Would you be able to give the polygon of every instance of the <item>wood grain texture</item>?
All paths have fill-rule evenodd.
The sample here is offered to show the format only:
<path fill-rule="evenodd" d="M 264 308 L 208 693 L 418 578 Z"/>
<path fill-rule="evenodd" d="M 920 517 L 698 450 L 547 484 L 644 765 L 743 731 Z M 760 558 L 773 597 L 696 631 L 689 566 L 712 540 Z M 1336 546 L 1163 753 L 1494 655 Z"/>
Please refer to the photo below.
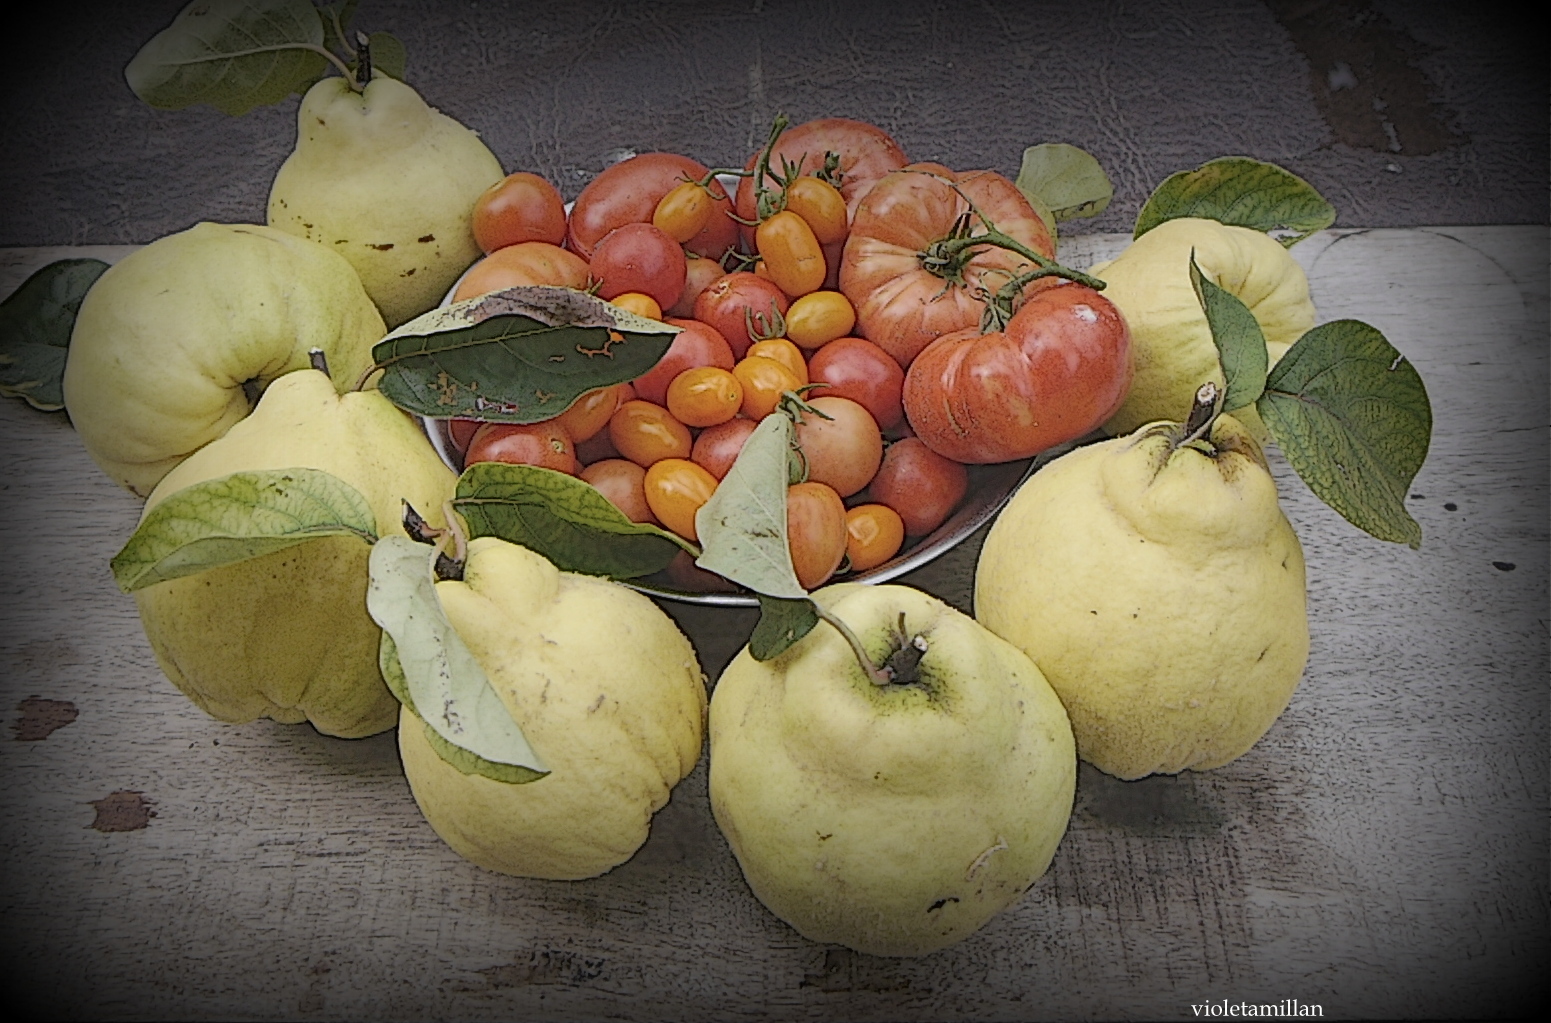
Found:
<path fill-rule="evenodd" d="M 1547 949 L 1547 233 L 1543 227 L 1323 232 L 1293 251 L 1309 271 L 1321 321 L 1351 315 L 1376 324 L 1421 371 L 1434 404 L 1434 445 L 1407 502 L 1426 534 L 1420 552 L 1369 539 L 1321 504 L 1274 455 L 1279 491 L 1307 555 L 1313 653 L 1290 709 L 1248 756 L 1218 771 L 1120 783 L 1084 766 L 1071 827 L 1050 872 L 1025 898 L 962 944 L 920 960 L 884 960 L 807 942 L 753 900 L 707 809 L 705 762 L 678 788 L 637 857 L 601 878 L 572 884 L 505 878 L 462 862 L 424 824 L 405 786 L 391 735 L 349 742 L 267 722 L 228 727 L 206 718 L 164 679 L 106 564 L 135 526 L 140 503 L 96 471 L 64 417 L 0 402 L 0 527 L 9 544 L 0 594 L 0 703 L 11 725 L 29 697 L 73 703 L 79 716 L 36 742 L 0 732 L 0 901 L 8 993 L 41 1017 L 295 1019 L 883 1019 L 1190 1018 L 1190 1002 L 1302 1000 L 1333 1016 L 1514 1016 L 1544 995 Z M 750 615 L 669 604 L 714 676 L 748 633 Z M 967 608 L 978 537 L 908 580 Z M 154 815 L 132 831 L 94 831 L 94 804 L 117 792 L 139 792 Z M 0 292 L 54 257 L 125 250 L 0 250 Z M 1079 266 L 1119 250 L 1123 236 L 1073 238 L 1064 255 Z"/>

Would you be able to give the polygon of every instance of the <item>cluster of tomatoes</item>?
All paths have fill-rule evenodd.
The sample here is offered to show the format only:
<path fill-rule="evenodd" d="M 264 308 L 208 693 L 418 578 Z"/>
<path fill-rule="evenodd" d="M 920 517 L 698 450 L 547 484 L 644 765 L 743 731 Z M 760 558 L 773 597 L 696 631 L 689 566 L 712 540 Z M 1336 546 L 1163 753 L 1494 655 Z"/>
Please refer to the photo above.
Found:
<path fill-rule="evenodd" d="M 581 476 L 630 517 L 696 540 L 695 513 L 709 498 L 761 418 L 780 408 L 792 417 L 806 479 L 788 491 L 789 535 L 798 581 L 811 590 L 842 567 L 861 572 L 894 558 L 909 537 L 925 536 L 946 520 L 968 491 L 966 464 L 1020 459 L 1092 430 L 1118 406 L 1131 379 L 1124 321 L 1098 293 L 1054 275 L 1052 232 L 1008 179 L 989 171 L 958 174 L 938 164 L 909 164 L 896 142 L 873 125 L 826 118 L 785 130 L 784 119 L 741 171 L 716 172 L 685 156 L 658 152 L 635 156 L 605 170 L 584 188 L 568 215 L 555 186 L 534 174 L 514 173 L 482 196 L 473 210 L 474 235 L 487 255 L 459 282 L 455 301 L 514 286 L 551 285 L 586 289 L 624 308 L 681 327 L 664 357 L 638 380 L 586 393 L 555 419 L 525 426 L 453 420 L 450 435 L 466 461 L 525 462 Z M 1005 326 L 987 331 L 987 307 L 999 302 Z M 717 178 L 738 174 L 734 195 Z"/>

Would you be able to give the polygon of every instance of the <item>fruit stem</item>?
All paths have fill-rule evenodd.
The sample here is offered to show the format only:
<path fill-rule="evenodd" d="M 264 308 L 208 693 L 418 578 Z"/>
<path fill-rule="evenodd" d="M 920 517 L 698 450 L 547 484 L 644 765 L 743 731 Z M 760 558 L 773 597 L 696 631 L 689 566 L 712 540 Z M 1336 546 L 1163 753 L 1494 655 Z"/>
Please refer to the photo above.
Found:
<path fill-rule="evenodd" d="M 872 683 L 881 687 L 889 684 L 894 680 L 885 669 L 881 669 L 873 663 L 859 639 L 845 622 L 822 607 L 814 603 L 818 617 L 836 629 L 848 644 L 857 660 Z"/>
<path fill-rule="evenodd" d="M 361 92 L 370 83 L 372 76 L 372 67 L 369 37 L 363 32 L 357 30 L 355 37 L 357 63 L 354 77 L 351 84 L 354 91 Z"/>
<path fill-rule="evenodd" d="M 1207 381 L 1201 385 L 1195 393 L 1193 406 L 1183 428 L 1183 438 L 1173 447 L 1177 449 L 1203 437 L 1210 429 L 1216 417 L 1219 389 L 1215 382 Z"/>
<path fill-rule="evenodd" d="M 791 122 L 783 112 L 776 115 L 766 144 L 761 151 L 753 173 L 756 199 L 756 222 L 761 222 L 784 208 L 786 182 L 770 171 L 770 160 L 774 146 Z M 764 183 L 767 176 L 781 185 L 780 189 L 768 189 Z"/>
<path fill-rule="evenodd" d="M 313 347 L 308 352 L 309 362 L 312 369 L 316 370 L 322 373 L 326 376 L 330 375 L 326 355 L 321 348 Z"/>

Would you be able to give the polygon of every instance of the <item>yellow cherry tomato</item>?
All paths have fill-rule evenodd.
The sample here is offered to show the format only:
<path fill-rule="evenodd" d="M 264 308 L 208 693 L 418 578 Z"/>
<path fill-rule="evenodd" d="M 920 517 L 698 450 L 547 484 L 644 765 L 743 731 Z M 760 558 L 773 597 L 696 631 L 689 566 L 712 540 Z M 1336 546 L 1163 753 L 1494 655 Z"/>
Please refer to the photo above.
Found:
<path fill-rule="evenodd" d="M 819 241 L 805 220 L 795 212 L 784 210 L 763 221 L 755 231 L 755 244 L 772 281 L 788 296 L 795 298 L 817 290 L 823 285 L 826 274 L 826 263 Z"/>
<path fill-rule="evenodd" d="M 714 204 L 707 190 L 695 182 L 685 181 L 667 192 L 658 203 L 653 213 L 652 224 L 680 244 L 689 242 L 705 228 L 714 210 Z"/>
<path fill-rule="evenodd" d="M 784 391 L 796 391 L 801 385 L 796 376 L 781 362 L 762 356 L 745 357 L 733 368 L 733 373 L 743 388 L 742 414 L 748 418 L 757 421 L 774 411 Z"/>
<path fill-rule="evenodd" d="M 711 497 L 717 486 L 717 479 L 700 465 L 686 459 L 670 458 L 655 462 L 646 472 L 643 483 L 647 503 L 652 513 L 662 525 L 685 539 L 697 542 L 698 536 L 695 524 L 695 514 Z"/>
<path fill-rule="evenodd" d="M 613 304 L 641 316 L 659 321 L 663 319 L 663 311 L 656 299 L 642 292 L 627 292 L 616 296 L 609 301 Z"/>
<path fill-rule="evenodd" d="M 755 342 L 747 349 L 746 356 L 757 356 L 774 359 L 787 367 L 797 379 L 799 386 L 807 384 L 809 380 L 807 364 L 801 349 L 786 338 L 772 338 Z"/>
<path fill-rule="evenodd" d="M 819 348 L 833 340 L 850 335 L 856 321 L 855 309 L 845 295 L 839 291 L 812 291 L 792 303 L 787 312 L 787 337 L 801 348 L 811 350 Z"/>
<path fill-rule="evenodd" d="M 689 427 L 702 428 L 717 425 L 733 418 L 741 409 L 744 389 L 732 372 L 715 366 L 702 366 L 684 370 L 675 377 L 667 389 L 666 400 L 668 410 L 675 418 Z"/>
<path fill-rule="evenodd" d="M 846 514 L 847 552 L 851 569 L 857 572 L 867 571 L 886 562 L 898 552 L 904 541 L 904 525 L 900 515 L 888 506 L 880 504 L 863 504 L 849 509 Z"/>
<path fill-rule="evenodd" d="M 796 213 L 807 223 L 820 243 L 829 244 L 844 241 L 848 232 L 847 204 L 839 191 L 832 185 L 818 177 L 804 176 L 791 183 L 786 191 L 786 209 Z"/>
<path fill-rule="evenodd" d="M 636 399 L 625 402 L 616 409 L 609 421 L 609 437 L 619 454 L 645 468 L 665 458 L 688 459 L 692 449 L 693 438 L 688 427 L 673 417 L 666 408 L 646 401 Z"/>

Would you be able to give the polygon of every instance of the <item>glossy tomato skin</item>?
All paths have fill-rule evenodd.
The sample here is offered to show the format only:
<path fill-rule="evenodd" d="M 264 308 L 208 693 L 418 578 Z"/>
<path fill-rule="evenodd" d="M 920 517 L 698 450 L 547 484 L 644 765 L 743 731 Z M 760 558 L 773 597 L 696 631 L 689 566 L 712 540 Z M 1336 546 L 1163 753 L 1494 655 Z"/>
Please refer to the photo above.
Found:
<path fill-rule="evenodd" d="M 695 439 L 692 449 L 691 459 L 705 468 L 718 480 L 723 479 L 734 463 L 748 437 L 758 428 L 756 421 L 746 418 L 735 418 L 703 430 Z"/>
<path fill-rule="evenodd" d="M 595 246 L 611 231 L 627 223 L 650 223 L 660 200 L 686 179 L 701 180 L 709 169 L 691 158 L 669 153 L 644 153 L 606 168 L 581 191 L 573 207 L 568 224 L 567 245 L 585 260 L 590 259 Z M 721 185 L 713 180 L 710 185 L 713 209 L 706 226 L 685 245 L 688 251 L 720 260 L 738 241 L 738 224 L 730 218 L 731 202 Z"/>
<path fill-rule="evenodd" d="M 538 423 L 522 424 L 487 423 L 475 432 L 465 456 L 465 465 L 481 462 L 498 462 L 533 465 L 575 475 L 578 469 L 573 441 L 553 419 Z"/>
<path fill-rule="evenodd" d="M 827 386 L 815 388 L 810 394 L 814 396 L 835 395 L 852 399 L 868 410 L 882 430 L 890 430 L 904 419 L 902 392 L 905 374 L 894 359 L 872 342 L 856 337 L 842 337 L 826 344 L 815 352 L 809 361 L 809 379 L 816 383 L 822 381 Z"/>
<path fill-rule="evenodd" d="M 847 510 L 847 555 L 852 572 L 865 572 L 888 561 L 901 549 L 905 536 L 903 520 L 892 508 L 880 503 L 870 503 L 855 506 Z"/>
<path fill-rule="evenodd" d="M 938 164 L 914 164 L 879 181 L 857 209 L 842 260 L 839 285 L 856 310 L 857 333 L 875 342 L 906 368 L 921 350 L 942 334 L 979 325 L 984 306 L 979 294 L 995 292 L 1012 276 L 1032 268 L 1031 262 L 1006 249 L 985 245 L 962 267 L 962 282 L 948 280 L 923 268 L 920 256 L 933 243 L 949 236 L 961 215 L 969 212 L 971 202 L 1004 232 L 1046 258 L 1054 257 L 1055 245 L 1047 227 L 1010 180 L 992 171 L 955 172 Z M 969 219 L 975 233 L 985 230 L 978 216 Z"/>
<path fill-rule="evenodd" d="M 820 178 L 803 175 L 787 187 L 786 208 L 800 216 L 808 225 L 820 243 L 829 244 L 845 241 L 849 226 L 849 212 L 844 198 L 837 188 Z"/>
<path fill-rule="evenodd" d="M 849 335 L 855 324 L 855 311 L 843 293 L 832 290 L 819 290 L 799 297 L 791 305 L 787 313 L 787 337 L 795 344 L 804 349 L 817 349 L 836 339 Z"/>
<path fill-rule="evenodd" d="M 646 471 L 643 483 L 647 502 L 655 516 L 662 525 L 680 536 L 693 541 L 698 540 L 695 519 L 696 514 L 715 492 L 717 481 L 708 471 L 694 462 L 678 458 L 671 458 L 657 461 Z"/>
<path fill-rule="evenodd" d="M 882 437 L 875 420 L 861 405 L 847 398 L 830 396 L 812 399 L 809 404 L 817 413 L 803 412 L 795 428 L 795 439 L 806 460 L 809 479 L 827 484 L 843 497 L 848 497 L 866 487 L 879 468 L 883 454 Z"/>
<path fill-rule="evenodd" d="M 736 362 L 731 346 L 718 330 L 702 321 L 669 317 L 664 321 L 681 329 L 662 358 L 647 372 L 633 382 L 637 398 L 665 406 L 667 389 L 677 375 L 687 369 L 702 366 L 714 366 L 731 371 Z"/>
<path fill-rule="evenodd" d="M 632 391 L 627 393 L 628 384 L 621 384 L 592 390 L 581 395 L 564 411 L 554 419 L 577 444 L 590 440 L 606 427 L 613 413 L 620 404 L 634 396 Z"/>
<path fill-rule="evenodd" d="M 553 184 L 535 173 L 515 172 L 488 189 L 476 200 L 472 213 L 471 224 L 474 236 L 482 251 L 488 254 L 509 245 L 532 241 L 561 245 L 565 239 L 567 222 L 563 199 Z"/>
<path fill-rule="evenodd" d="M 629 292 L 642 292 L 655 300 L 660 308 L 669 308 L 679 300 L 685 284 L 686 260 L 682 247 L 660 229 L 648 223 L 623 225 L 602 238 L 595 247 L 589 265 L 589 273 L 599 283 L 598 296 L 607 300 Z"/>
<path fill-rule="evenodd" d="M 906 165 L 907 159 L 899 144 L 882 129 L 868 123 L 842 118 L 823 118 L 796 125 L 783 133 L 772 150 L 770 167 L 780 169 L 783 157 L 792 162 L 802 161 L 802 175 L 814 175 L 822 169 L 827 151 L 839 155 L 840 191 L 853 218 L 858 204 L 875 183 L 890 172 Z M 736 194 L 736 212 L 745 222 L 757 219 L 755 181 L 749 177 L 740 179 Z M 759 157 L 758 151 L 747 160 L 745 169 L 752 170 Z M 745 248 L 752 248 L 752 232 L 746 229 Z M 774 181 L 765 181 L 765 187 L 774 187 Z"/>
<path fill-rule="evenodd" d="M 887 505 L 901 516 L 907 536 L 924 536 L 939 527 L 962 501 L 968 489 L 968 474 L 965 466 L 933 451 L 918 438 L 911 437 L 889 444 L 878 471 L 867 491 L 874 501 Z"/>
<path fill-rule="evenodd" d="M 769 336 L 778 336 L 771 332 L 784 317 L 791 303 L 784 292 L 773 282 L 748 271 L 736 271 L 724 275 L 705 288 L 695 302 L 695 318 L 716 328 L 728 342 L 736 358 L 742 359 L 755 338 L 750 334 L 749 325 Z"/>
<path fill-rule="evenodd" d="M 824 483 L 809 481 L 789 486 L 787 498 L 787 517 L 789 548 L 797 579 L 804 589 L 811 590 L 823 584 L 838 568 L 845 556 L 847 535 L 845 507 L 839 495 Z"/>
<path fill-rule="evenodd" d="M 797 390 L 801 385 L 796 376 L 781 362 L 762 356 L 749 356 L 739 361 L 733 368 L 733 373 L 742 388 L 743 396 L 741 415 L 753 420 L 760 420 L 775 410 L 785 392 Z"/>
<path fill-rule="evenodd" d="M 609 422 L 608 434 L 618 454 L 645 468 L 667 458 L 688 459 L 692 449 L 693 439 L 689 428 L 672 417 L 666 408 L 647 401 L 637 399 L 625 402 L 614 413 Z"/>
<path fill-rule="evenodd" d="M 826 275 L 826 266 L 822 249 L 810 226 L 795 212 L 785 210 L 775 214 L 760 224 L 756 231 L 756 245 L 769 278 L 789 297 L 796 298 L 817 290 L 822 286 Z"/>
<path fill-rule="evenodd" d="M 543 285 L 559 286 L 581 289 L 586 287 L 589 271 L 587 263 L 575 254 L 552 244 L 536 241 L 507 246 L 497 250 L 473 265 L 457 286 L 453 300 L 459 301 L 511 287 Z"/>
<path fill-rule="evenodd" d="M 785 365 L 797 380 L 799 386 L 808 384 L 808 366 L 801 350 L 787 338 L 771 338 L 751 344 L 744 357 L 757 356 L 772 359 Z"/>
<path fill-rule="evenodd" d="M 939 454 L 964 463 L 993 463 L 1025 458 L 1084 435 L 1106 421 L 1123 402 L 1134 376 L 1129 332 L 1121 313 L 1096 290 L 1069 283 L 1036 292 L 1012 317 L 1004 331 L 980 336 L 977 330 L 954 332 L 939 338 L 916 358 L 906 378 L 903 396 L 907 416 L 915 435 Z"/>
<path fill-rule="evenodd" d="M 635 463 L 624 459 L 612 458 L 595 462 L 581 469 L 580 478 L 589 483 L 633 522 L 653 524 L 657 522 L 646 500 L 644 486 L 645 470 Z"/>
<path fill-rule="evenodd" d="M 742 387 L 731 371 L 713 366 L 702 366 L 685 370 L 675 377 L 668 389 L 666 400 L 668 410 L 676 419 L 693 428 L 709 428 L 731 419 L 739 412 L 742 402 Z"/>

